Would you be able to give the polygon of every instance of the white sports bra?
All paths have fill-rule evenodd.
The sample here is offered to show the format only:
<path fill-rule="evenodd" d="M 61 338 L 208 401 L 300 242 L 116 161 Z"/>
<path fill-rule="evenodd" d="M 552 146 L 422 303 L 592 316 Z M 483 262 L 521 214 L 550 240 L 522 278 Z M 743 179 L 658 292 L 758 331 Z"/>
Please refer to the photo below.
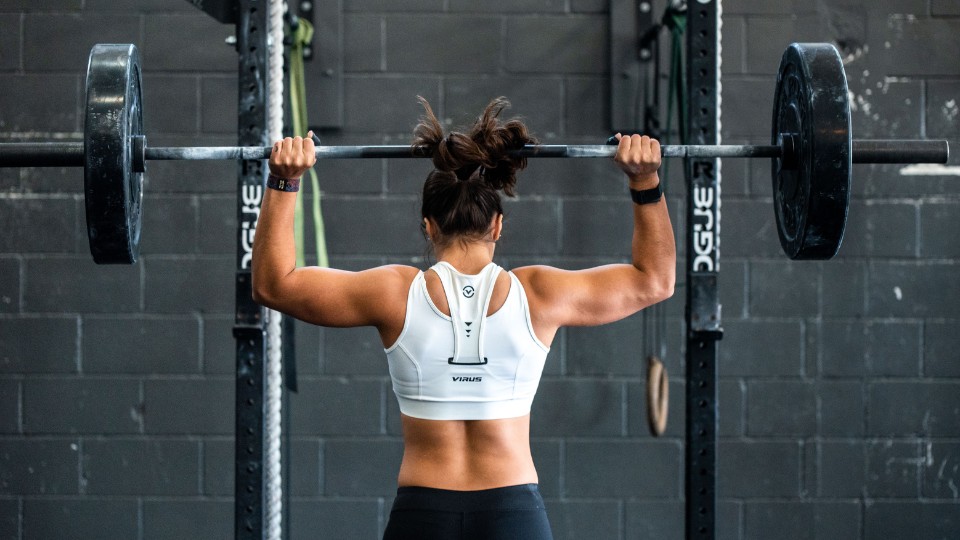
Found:
<path fill-rule="evenodd" d="M 395 393 L 402 413 L 417 418 L 437 420 L 484 420 L 518 417 L 529 413 L 540 379 L 549 348 L 541 343 L 533 331 L 526 295 L 517 277 L 508 271 L 511 286 L 504 305 L 490 316 L 486 316 L 495 283 L 502 268 L 491 262 L 477 275 L 462 275 L 447 262 L 439 262 L 431 268 L 440 278 L 451 315 L 445 315 L 434 305 L 427 290 L 423 271 L 417 275 L 410 287 L 403 330 L 395 343 L 385 350 Z"/>

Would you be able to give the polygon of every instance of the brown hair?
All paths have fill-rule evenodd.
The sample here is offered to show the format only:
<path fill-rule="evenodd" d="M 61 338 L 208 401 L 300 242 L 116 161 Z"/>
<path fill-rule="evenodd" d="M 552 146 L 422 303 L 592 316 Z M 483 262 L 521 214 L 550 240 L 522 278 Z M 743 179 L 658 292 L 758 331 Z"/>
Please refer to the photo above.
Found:
<path fill-rule="evenodd" d="M 526 158 L 510 154 L 528 144 L 537 144 L 521 120 L 513 118 L 503 123 L 498 116 L 510 103 L 503 97 L 498 97 L 488 104 L 479 118 L 467 132 L 452 131 L 445 135 L 441 124 L 424 98 L 417 96 L 425 111 L 414 131 L 414 139 L 412 145 L 431 155 L 435 169 L 428 175 L 423 187 L 421 217 L 432 219 L 439 228 L 440 237 L 433 240 L 442 245 L 456 238 L 467 239 L 481 238 L 489 230 L 492 220 L 503 212 L 500 191 L 515 197 L 516 172 L 526 167 Z"/>

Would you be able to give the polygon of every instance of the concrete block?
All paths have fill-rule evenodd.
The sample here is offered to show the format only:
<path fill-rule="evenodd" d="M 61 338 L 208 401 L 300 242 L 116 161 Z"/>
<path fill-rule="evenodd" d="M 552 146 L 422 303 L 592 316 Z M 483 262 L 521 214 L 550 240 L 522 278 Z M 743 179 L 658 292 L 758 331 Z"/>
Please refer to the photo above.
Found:
<path fill-rule="evenodd" d="M 497 245 L 499 255 L 524 254 L 551 255 L 560 252 L 560 225 L 557 217 L 561 215 L 559 200 L 538 200 L 531 198 L 521 198 L 515 201 L 508 199 L 504 201 L 504 225 L 501 238 Z"/>
<path fill-rule="evenodd" d="M 359 375 L 382 376 L 387 375 L 387 364 L 383 344 L 376 329 L 372 327 L 362 327 L 360 328 L 346 328 L 330 329 L 325 331 L 323 361 L 324 365 L 323 372 L 329 375 Z"/>
<path fill-rule="evenodd" d="M 826 377 L 857 377 L 865 375 L 868 371 L 867 362 L 867 328 L 861 321 L 825 320 L 820 330 L 820 340 L 817 347 L 820 351 L 820 375 Z"/>
<path fill-rule="evenodd" d="M 202 462 L 201 466 L 202 482 L 200 489 L 201 495 L 212 497 L 218 496 L 229 497 L 234 496 L 235 480 L 235 446 L 233 438 L 204 438 L 201 442 L 201 456 Z"/>
<path fill-rule="evenodd" d="M 865 496 L 873 498 L 915 498 L 919 496 L 918 490 L 919 486 L 920 467 L 923 460 L 919 445 L 915 442 L 900 442 L 888 440 L 866 443 L 866 458 L 867 471 L 865 489 Z"/>
<path fill-rule="evenodd" d="M 861 533 L 861 508 L 858 502 L 820 502 L 812 503 L 795 501 L 785 502 L 747 502 L 744 506 L 744 538 L 776 538 L 785 540 L 819 538 L 859 538 Z"/>
<path fill-rule="evenodd" d="M 657 498 L 677 499 L 682 489 L 682 451 L 679 443 L 666 441 L 650 442 L 611 439 L 602 441 L 572 440 L 566 442 L 565 494 L 571 498 L 628 497 L 650 497 L 653 493 Z M 636 456 L 644 456 L 641 461 Z"/>
<path fill-rule="evenodd" d="M 21 15 L 13 13 L 4 13 L 0 15 L 0 27 L 7 29 L 0 37 L 0 71 L 13 71 L 21 68 L 22 64 L 22 56 L 21 37 L 22 33 L 21 24 Z"/>
<path fill-rule="evenodd" d="M 724 322 L 724 338 L 719 350 L 719 373 L 721 377 L 744 376 L 797 376 L 802 374 L 803 364 L 801 353 L 801 325 L 797 322 L 775 321 L 739 321 L 732 320 Z"/>
<path fill-rule="evenodd" d="M 192 254 L 197 252 L 198 236 L 198 200 L 191 196 L 172 196 L 149 194 L 145 199 L 142 209 L 142 223 L 141 255 L 168 254 Z"/>
<path fill-rule="evenodd" d="M 549 500 L 545 502 L 552 532 L 555 539 L 602 538 L 622 538 L 622 511 L 618 501 L 581 499 L 577 500 Z"/>
<path fill-rule="evenodd" d="M 608 376 L 612 374 L 638 376 L 646 370 L 644 358 L 640 316 L 635 315 L 620 321 L 596 327 L 573 327 L 567 330 L 566 355 L 566 365 L 568 374 L 577 375 L 595 375 Z"/>
<path fill-rule="evenodd" d="M 148 133 L 177 133 L 196 134 L 200 126 L 200 108 L 198 82 L 197 77 L 190 75 L 153 75 L 148 72 L 143 78 L 142 84 L 143 92 L 143 125 L 149 127 Z M 235 84 L 233 94 L 237 93 Z M 236 116 L 236 108 L 232 115 Z"/>
<path fill-rule="evenodd" d="M 150 17 L 151 24 L 144 26 L 141 52 L 144 66 L 156 71 L 168 71 L 237 72 L 237 54 L 234 46 L 228 45 L 224 41 L 226 37 L 234 34 L 235 30 L 233 26 L 220 23 L 213 18 L 196 13 L 173 13 L 169 14 L 156 14 Z M 192 51 L 188 56 L 183 53 L 187 50 Z"/>
<path fill-rule="evenodd" d="M 720 68 L 723 76 L 730 74 L 745 74 L 747 70 L 746 60 L 747 54 L 747 27 L 748 21 L 747 17 L 728 16 L 726 6 L 724 6 L 722 33 L 721 63 Z M 761 19 L 748 19 L 752 22 L 757 22 Z"/>
<path fill-rule="evenodd" d="M 498 71 L 501 58 L 501 20 L 495 17 L 464 15 L 403 15 L 385 15 L 385 47 L 386 69 L 393 72 L 442 73 L 486 73 Z M 431 54 L 409 54 L 409 45 L 414 43 L 425 50 L 430 50 Z"/>
<path fill-rule="evenodd" d="M 181 378 L 165 378 L 144 380 L 143 426 L 147 434 L 232 434 L 235 428 L 235 380 L 205 378 L 201 380 Z M 184 403 L 190 403 L 191 407 L 184 407 Z"/>
<path fill-rule="evenodd" d="M 956 121 L 960 113 L 960 82 L 947 80 L 927 80 L 926 85 L 925 119 L 926 125 L 926 135 L 930 137 L 960 139 L 960 122 Z"/>
<path fill-rule="evenodd" d="M 140 533 L 139 503 L 135 498 L 83 498 L 79 499 L 65 498 L 46 498 L 42 499 L 25 499 L 23 505 L 22 540 L 36 540 L 54 538 L 63 538 L 67 530 L 71 538 L 137 538 Z"/>
<path fill-rule="evenodd" d="M 679 501 L 628 501 L 625 506 L 626 515 L 625 528 L 625 538 L 651 538 L 680 540 L 684 537 L 685 517 L 685 511 L 683 503 Z"/>
<path fill-rule="evenodd" d="M 478 3 L 467 0 L 450 0 L 448 8 L 450 12 L 485 13 L 495 13 L 499 14 L 510 13 L 562 13 L 566 8 L 567 1 L 559 0 L 521 0 L 517 1 L 505 0 L 499 0 L 490 2 Z"/>
<path fill-rule="evenodd" d="M 857 440 L 847 440 L 843 441 L 822 441 L 816 444 L 818 473 L 816 488 L 816 496 L 824 498 L 859 498 L 864 492 L 867 480 L 866 473 L 866 452 L 864 443 Z"/>
<path fill-rule="evenodd" d="M 849 261 L 841 259 L 843 250 L 841 246 L 841 253 L 836 260 L 822 266 L 822 308 L 824 317 L 862 317 L 865 311 L 867 272 L 867 265 L 860 261 Z"/>
<path fill-rule="evenodd" d="M 21 420 L 21 397 L 20 382 L 16 380 L 8 380 L 0 379 L 0 433 L 19 433 Z"/>
<path fill-rule="evenodd" d="M 46 434 L 69 433 L 106 435 L 140 433 L 142 424 L 139 382 L 127 379 L 85 377 L 81 379 L 73 378 L 57 378 L 27 379 L 23 381 L 23 431 L 28 434 Z"/>
<path fill-rule="evenodd" d="M 91 12 L 83 13 L 28 13 L 24 15 L 23 30 L 23 53 L 24 67 L 29 71 L 47 71 L 70 72 L 85 74 L 89 53 L 95 43 L 140 43 L 140 18 L 131 14 L 106 14 Z M 51 35 L 63 43 L 70 43 L 71 47 L 61 47 L 56 54 L 50 54 Z"/>
<path fill-rule="evenodd" d="M 415 253 L 422 251 L 422 236 L 419 225 L 418 201 L 403 199 L 370 199 L 329 197 L 324 209 L 329 254 L 352 255 L 366 254 L 395 255 Z"/>
<path fill-rule="evenodd" d="M 86 493 L 92 495 L 114 496 L 118 495 L 155 496 L 198 495 L 200 478 L 200 444 L 194 440 L 152 438 L 148 440 L 101 439 L 83 441 L 82 469 Z"/>
<path fill-rule="evenodd" d="M 428 12 L 432 11 L 439 12 L 443 10 L 443 0 L 357 0 L 349 2 L 344 5 L 344 12 L 405 12 L 409 11 L 416 12 Z"/>
<path fill-rule="evenodd" d="M 229 74 L 217 75 L 204 75 L 199 79 L 200 91 L 199 129 L 203 133 L 234 134 L 237 130 L 238 98 L 238 76 Z"/>
<path fill-rule="evenodd" d="M 82 130 L 82 117 L 78 113 L 83 91 L 80 75 L 46 74 L 26 74 L 22 75 L 4 74 L 0 78 L 5 90 L 0 96 L 0 127 L 9 132 L 76 132 Z"/>
<path fill-rule="evenodd" d="M 870 413 L 867 424 L 868 434 L 883 437 L 898 435 L 910 436 L 955 437 L 960 431 L 960 410 L 956 405 L 956 397 L 960 391 L 960 383 L 944 380 L 925 382 L 892 381 L 872 383 L 869 388 L 868 407 Z"/>
<path fill-rule="evenodd" d="M 404 133 L 404 140 L 397 144 L 408 144 L 410 140 L 408 136 L 416 125 L 421 110 L 415 96 L 421 95 L 431 103 L 439 103 L 440 76 L 393 76 L 345 74 L 343 82 L 344 86 L 344 128 L 360 133 Z"/>
<path fill-rule="evenodd" d="M 376 498 L 350 499 L 306 499 L 294 500 L 290 506 L 291 538 L 309 538 L 317 535 L 321 530 L 324 536 L 332 538 L 380 538 L 382 530 L 379 524 L 382 501 Z"/>
<path fill-rule="evenodd" d="M 780 259 L 784 257 L 778 236 L 775 219 L 769 201 L 749 200 L 732 200 L 724 199 L 722 204 L 721 219 L 721 236 L 720 253 L 723 258 L 773 258 Z"/>
<path fill-rule="evenodd" d="M 324 494 L 328 496 L 348 497 L 367 496 L 390 496 L 396 493 L 396 478 L 403 452 L 403 445 L 399 440 L 361 439 L 359 440 L 327 440 L 324 449 Z"/>
<path fill-rule="evenodd" d="M 236 371 L 236 341 L 232 333 L 234 322 L 233 317 L 206 315 L 202 321 L 202 359 L 203 373 L 207 375 L 234 375 Z"/>
<path fill-rule="evenodd" d="M 314 380 L 301 380 L 299 392 L 291 398 L 289 430 L 295 435 L 349 435 L 353 436 L 376 435 L 381 433 L 381 404 L 386 392 L 391 392 L 384 382 L 377 380 L 349 380 L 345 378 L 325 378 Z"/>
<path fill-rule="evenodd" d="M 798 497 L 800 493 L 800 448 L 795 442 L 763 441 L 720 441 L 717 447 L 717 493 L 725 493 L 727 497 L 746 498 L 777 498 Z"/>
<path fill-rule="evenodd" d="M 816 399 L 815 388 L 812 383 L 797 381 L 750 381 L 747 386 L 747 436 L 764 437 L 793 435 L 798 436 L 813 436 L 816 432 Z"/>
<path fill-rule="evenodd" d="M 868 257 L 915 258 L 918 253 L 918 209 L 914 204 L 894 203 L 876 203 L 868 201 L 866 205 L 856 202 L 852 202 L 842 245 L 840 250 L 845 257 Z"/>
<path fill-rule="evenodd" d="M 509 72 L 518 73 L 601 74 L 606 74 L 609 68 L 609 55 L 608 44 L 609 22 L 604 14 L 571 17 L 551 16 L 515 16 L 507 19 L 504 39 L 505 67 Z"/>
<path fill-rule="evenodd" d="M 163 373 L 196 374 L 200 369 L 200 330 L 197 318 L 149 319 L 86 318 L 84 322 L 83 357 L 83 372 L 88 373 L 140 373 L 144 374 Z"/>
<path fill-rule="evenodd" d="M 222 500 L 188 499 L 190 500 L 144 500 L 143 505 L 143 520 L 144 540 L 172 540 L 186 538 L 229 538 L 234 532 L 234 506 L 232 501 Z"/>
<path fill-rule="evenodd" d="M 20 502 L 16 499 L 10 499 L 8 500 L 0 500 L 0 534 L 5 538 L 19 538 L 21 527 L 21 519 Z"/>
<path fill-rule="evenodd" d="M 71 253 L 76 249 L 78 237 L 76 203 L 71 199 L 44 199 L 32 198 L 0 200 L 0 226 L 14 234 L 5 234 L 0 242 L 0 252 L 19 253 Z"/>
<path fill-rule="evenodd" d="M 173 193 L 202 193 L 207 195 L 215 193 L 230 194 L 235 197 L 237 192 L 238 162 L 225 160 L 191 161 L 171 160 L 167 161 L 153 160 L 147 164 L 149 172 L 145 188 L 148 194 Z M 222 135 L 193 135 L 177 134 L 169 135 L 159 134 L 149 138 L 148 145 L 153 146 L 232 146 L 237 144 L 236 136 L 229 137 Z"/>
<path fill-rule="evenodd" d="M 923 375 L 927 377 L 960 377 L 960 364 L 957 360 L 957 352 L 960 348 L 960 335 L 956 331 L 956 325 L 952 323 L 945 323 L 929 321 L 924 323 Z"/>
<path fill-rule="evenodd" d="M 819 300 L 818 296 L 819 282 L 818 276 L 819 270 L 817 266 L 793 264 L 782 260 L 776 261 L 753 261 L 749 266 L 751 278 L 749 282 L 750 314 L 756 317 L 815 317 L 819 311 Z"/>
<path fill-rule="evenodd" d="M 197 241 L 200 254 L 235 254 L 237 249 L 237 210 L 234 198 L 228 197 L 215 196 L 199 198 L 199 229 Z M 190 237 L 188 228 L 184 236 Z M 188 220 L 185 225 L 193 223 Z"/>
<path fill-rule="evenodd" d="M 862 437 L 865 432 L 865 414 L 863 385 L 859 380 L 853 381 L 822 381 L 817 383 L 816 390 L 820 419 L 819 434 L 828 437 Z"/>
<path fill-rule="evenodd" d="M 937 50 L 948 51 L 960 49 L 960 35 L 956 31 L 956 24 L 949 19 L 917 17 L 910 13 L 893 13 L 871 12 L 868 21 L 868 33 L 885 36 L 883 43 L 875 43 L 873 51 L 875 58 L 871 58 L 877 65 L 880 73 L 897 77 L 930 76 L 956 77 L 960 72 L 960 66 L 950 54 L 930 54 L 930 43 L 936 43 Z"/>
<path fill-rule="evenodd" d="M 960 6 L 950 0 L 931 0 L 931 12 L 933 16 L 960 16 Z"/>
<path fill-rule="evenodd" d="M 0 451 L 0 495 L 74 495 L 78 493 L 78 470 L 79 462 L 76 439 L 46 439 L 42 440 L 16 439 L 4 440 L 3 447 Z"/>
<path fill-rule="evenodd" d="M 104 12 L 118 11 L 122 12 L 129 11 L 152 14 L 158 12 L 188 12 L 196 14 L 200 13 L 192 2 L 184 5 L 172 4 L 164 0 L 86 0 L 84 3 L 85 10 Z"/>
<path fill-rule="evenodd" d="M 206 313 L 233 313 L 235 301 L 235 257 L 219 256 L 209 256 L 193 259 L 154 256 L 143 261 L 142 266 L 145 277 L 145 311 L 153 313 L 180 313 L 200 311 Z"/>
<path fill-rule="evenodd" d="M 614 200 L 600 199 L 565 200 L 561 209 L 562 221 L 561 254 L 567 256 L 595 256 L 602 255 L 629 258 L 632 224 L 631 203 L 628 197 L 621 197 Z"/>
<path fill-rule="evenodd" d="M 774 90 L 771 76 L 775 76 L 780 54 L 782 54 L 783 47 L 777 47 L 781 52 L 777 54 L 777 61 L 770 66 L 764 61 L 763 79 L 758 79 L 735 75 L 724 77 L 723 86 L 722 119 L 732 119 L 723 122 L 725 135 L 732 138 L 746 138 L 755 142 L 760 140 L 764 145 L 769 139 Z M 748 52 L 748 67 L 751 65 Z"/>
<path fill-rule="evenodd" d="M 960 258 L 960 244 L 955 237 L 955 225 L 953 221 L 960 211 L 960 204 L 954 203 L 924 203 L 920 208 L 920 255 L 929 258 Z"/>
<path fill-rule="evenodd" d="M 318 178 L 323 200 L 331 196 L 345 194 L 381 194 L 384 190 L 383 173 L 385 160 L 355 159 L 351 160 L 327 160 L 319 162 L 316 167 Z M 426 169 L 422 175 L 415 175 L 403 178 L 403 184 L 409 184 L 412 193 L 417 193 L 430 169 Z M 390 164 L 399 164 L 419 165 L 423 167 L 429 167 L 429 162 L 425 160 L 391 160 Z M 333 140 L 322 140 L 324 144 L 339 145 L 341 141 Z M 311 208 L 312 202 L 312 195 L 309 200 L 304 200 L 305 208 Z M 312 186 L 306 189 L 308 193 L 312 193 Z M 397 141 L 398 144 L 411 142 L 407 141 Z"/>
<path fill-rule="evenodd" d="M 960 444 L 953 442 L 928 442 L 922 445 L 921 450 L 926 455 L 923 463 L 921 493 L 922 497 L 942 499 L 956 499 L 958 473 L 960 475 Z"/>
<path fill-rule="evenodd" d="M 25 260 L 24 309 L 29 312 L 61 312 L 116 313 L 131 312 L 140 309 L 140 266 L 109 266 L 95 265 L 89 255 L 68 257 L 49 257 Z"/>
<path fill-rule="evenodd" d="M 921 342 L 922 328 L 918 323 L 875 322 L 867 326 L 866 345 L 867 359 L 872 375 L 879 377 L 900 377 L 919 376 L 922 368 L 921 362 L 922 350 Z"/>
<path fill-rule="evenodd" d="M 591 379 L 548 379 L 541 382 L 537 398 L 533 404 L 531 433 L 536 436 L 566 436 L 579 437 L 616 436 L 621 434 L 624 421 L 622 410 L 626 391 L 620 382 Z M 569 405 L 576 403 L 575 408 Z"/>
<path fill-rule="evenodd" d="M 850 77 L 850 87 L 851 129 L 857 138 L 918 138 L 921 134 L 924 107 L 922 82 L 918 80 L 891 80 L 890 75 L 901 73 L 903 68 L 897 67 L 893 72 L 883 72 L 875 74 L 867 69 Z"/>
<path fill-rule="evenodd" d="M 78 320 L 74 317 L 56 317 L 54 318 L 26 318 L 4 319 L 0 327 L 0 373 L 76 373 L 78 369 Z"/>
<path fill-rule="evenodd" d="M 960 528 L 960 506 L 954 502 L 879 501 L 864 508 L 864 538 L 948 538 Z"/>
<path fill-rule="evenodd" d="M 387 160 L 384 169 L 386 173 L 385 183 L 387 192 L 392 195 L 405 194 L 415 195 L 421 197 L 424 183 L 428 174 L 433 170 L 432 163 L 427 160 L 414 159 L 412 160 Z M 359 174 L 365 178 L 369 179 L 370 190 L 381 190 L 381 180 L 382 174 L 379 169 L 373 170 L 372 167 L 367 175 Z M 403 144 L 409 143 L 412 137 L 403 138 Z M 420 204 L 418 203 L 416 217 L 419 217 Z M 525 178 L 525 174 L 520 178 Z"/>
<path fill-rule="evenodd" d="M 721 540 L 738 540 L 743 537 L 743 503 L 739 501 L 726 500 L 720 499 L 717 504 L 717 521 L 716 525 L 717 531 L 717 538 Z"/>
<path fill-rule="evenodd" d="M 580 197 L 609 196 L 629 200 L 624 176 L 616 166 L 604 160 L 591 159 L 575 160 L 559 158 L 546 158 L 530 161 L 527 169 L 522 173 L 518 187 L 520 198 L 543 196 L 569 196 Z M 604 142 L 595 138 L 587 142 L 590 144 L 600 144 Z"/>
<path fill-rule="evenodd" d="M 951 263 L 927 262 L 920 263 L 906 262 L 874 262 L 869 266 L 868 299 L 868 315 L 874 317 L 936 317 L 955 318 L 960 317 L 960 288 L 943 286 L 944 283 L 950 283 L 957 270 L 956 265 Z"/>
<path fill-rule="evenodd" d="M 450 129 L 463 131 L 474 123 L 487 105 L 496 97 L 505 96 L 512 106 L 502 112 L 500 118 L 505 121 L 516 117 L 522 119 L 532 135 L 540 139 L 548 140 L 562 134 L 564 104 L 563 81 L 553 77 L 512 77 L 483 75 L 479 76 L 451 76 L 444 80 L 443 120 L 450 122 Z M 534 168 L 540 161 L 535 160 L 527 165 Z"/>
<path fill-rule="evenodd" d="M 348 72 L 377 72 L 384 70 L 385 56 L 383 48 L 385 40 L 385 22 L 383 16 L 363 13 L 346 13 L 343 18 L 343 41 L 345 45 L 343 53 L 344 70 Z"/>
<path fill-rule="evenodd" d="M 608 78 L 599 76 L 568 76 L 565 81 L 565 94 L 564 121 L 561 133 L 567 137 L 578 137 L 597 138 L 597 144 L 602 144 L 597 135 L 610 131 L 610 106 L 607 102 L 610 91 Z"/>

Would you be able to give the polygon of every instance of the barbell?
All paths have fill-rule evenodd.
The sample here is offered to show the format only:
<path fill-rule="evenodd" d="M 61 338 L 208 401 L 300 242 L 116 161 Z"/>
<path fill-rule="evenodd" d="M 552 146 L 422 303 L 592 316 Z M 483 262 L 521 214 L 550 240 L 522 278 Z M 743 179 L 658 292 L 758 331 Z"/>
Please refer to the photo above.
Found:
<path fill-rule="evenodd" d="M 851 136 L 847 81 L 839 54 L 831 44 L 791 44 L 784 52 L 777 77 L 773 110 L 772 145 L 661 145 L 664 158 L 771 158 L 774 202 L 778 233 L 784 252 L 792 259 L 828 259 L 836 255 L 843 237 L 849 205 L 852 163 L 947 163 L 950 151 L 946 140 L 854 140 Z M 0 167 L 84 167 L 85 203 L 88 237 L 95 263 L 134 263 L 139 255 L 143 183 L 147 160 L 268 160 L 272 147 L 149 147 L 143 134 L 140 54 L 134 44 L 97 44 L 92 49 L 87 67 L 84 142 L 0 143 Z M 366 146 L 316 146 L 317 159 L 392 158 L 430 157 L 425 149 L 401 145 Z M 528 145 L 514 152 L 520 156 L 535 158 L 610 158 L 617 150 L 609 145 Z"/>

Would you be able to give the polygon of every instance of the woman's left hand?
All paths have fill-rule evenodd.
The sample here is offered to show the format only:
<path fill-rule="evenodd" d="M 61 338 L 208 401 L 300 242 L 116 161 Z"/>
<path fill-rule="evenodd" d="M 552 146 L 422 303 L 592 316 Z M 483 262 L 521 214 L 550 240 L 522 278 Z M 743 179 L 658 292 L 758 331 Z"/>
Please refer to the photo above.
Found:
<path fill-rule="evenodd" d="M 306 137 L 288 137 L 274 143 L 269 161 L 270 172 L 275 176 L 288 179 L 300 178 L 316 162 L 315 147 L 311 130 Z"/>

